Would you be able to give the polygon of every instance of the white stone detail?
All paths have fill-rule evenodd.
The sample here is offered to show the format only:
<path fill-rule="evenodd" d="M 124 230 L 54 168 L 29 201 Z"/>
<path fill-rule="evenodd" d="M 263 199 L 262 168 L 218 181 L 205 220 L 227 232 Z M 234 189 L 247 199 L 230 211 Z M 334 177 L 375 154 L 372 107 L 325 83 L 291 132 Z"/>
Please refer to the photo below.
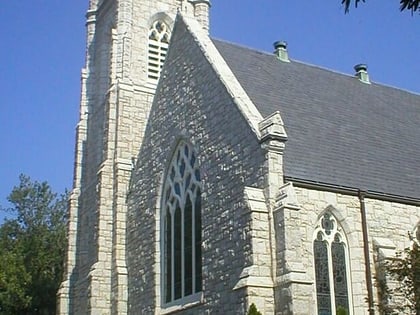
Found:
<path fill-rule="evenodd" d="M 293 184 L 291 182 L 284 185 L 279 189 L 279 193 L 276 199 L 276 210 L 284 209 L 285 208 L 293 210 L 299 210 L 300 208 L 296 194 Z"/>

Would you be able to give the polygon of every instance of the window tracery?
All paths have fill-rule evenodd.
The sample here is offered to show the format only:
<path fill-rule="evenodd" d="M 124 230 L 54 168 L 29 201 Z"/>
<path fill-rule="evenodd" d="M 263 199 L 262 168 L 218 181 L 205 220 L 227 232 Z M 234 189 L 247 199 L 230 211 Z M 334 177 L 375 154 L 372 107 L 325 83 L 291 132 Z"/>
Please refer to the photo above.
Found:
<path fill-rule="evenodd" d="M 317 299 L 317 307 L 318 315 L 326 315 L 335 314 L 340 311 L 346 314 L 352 314 L 352 309 L 350 303 L 349 265 L 348 260 L 348 247 L 344 235 L 339 226 L 334 216 L 327 211 L 320 220 L 316 232 L 316 237 L 313 243 Z"/>
<path fill-rule="evenodd" d="M 175 151 L 165 182 L 162 208 L 163 220 L 163 246 L 164 303 L 168 303 L 185 298 L 201 291 L 202 287 L 201 244 L 201 198 L 200 175 L 196 154 L 192 147 L 183 141 Z"/>
<path fill-rule="evenodd" d="M 149 31 L 148 52 L 148 63 L 147 68 L 148 82 L 151 83 L 156 84 L 159 78 L 160 72 L 162 68 L 168 49 L 170 36 L 171 34 L 169 26 L 164 22 L 160 20 L 156 20 L 152 25 Z"/>

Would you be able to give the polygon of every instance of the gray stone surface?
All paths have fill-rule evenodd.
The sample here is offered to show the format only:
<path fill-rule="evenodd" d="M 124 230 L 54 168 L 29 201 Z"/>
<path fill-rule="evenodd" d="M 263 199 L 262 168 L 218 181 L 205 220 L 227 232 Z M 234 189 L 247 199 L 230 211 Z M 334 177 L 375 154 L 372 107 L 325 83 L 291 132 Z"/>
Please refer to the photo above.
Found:
<path fill-rule="evenodd" d="M 378 193 L 407 197 L 420 200 L 420 130 L 418 126 L 420 119 L 420 95 L 375 83 L 365 84 L 353 77 L 292 60 L 288 62 L 282 62 L 273 54 L 258 51 L 217 40 L 213 41 L 241 84 L 264 117 L 280 110 L 289 139 L 285 152 L 285 175 L 292 179 L 324 184 L 365 190 Z"/>
<path fill-rule="evenodd" d="M 161 186 L 167 165 L 172 160 L 172 153 L 179 139 L 184 138 L 196 148 L 202 176 L 203 276 L 203 303 L 180 313 L 184 314 L 244 314 L 246 308 L 244 289 L 233 290 L 243 269 L 252 264 L 252 256 L 250 214 L 244 202 L 244 186 L 262 186 L 264 178 L 264 167 L 265 158 L 257 138 L 231 98 L 225 87 L 218 78 L 218 74 L 211 66 L 185 25 L 181 22 L 176 25 L 171 46 L 150 115 L 143 142 L 130 186 L 128 215 L 127 258 L 129 276 L 129 314 L 143 314 L 160 311 L 160 240 L 159 202 Z"/>
<path fill-rule="evenodd" d="M 126 199 L 128 182 L 131 175 L 133 157 L 137 156 L 142 140 L 155 88 L 147 82 L 147 65 L 148 33 L 151 23 L 156 19 L 162 19 L 172 26 L 177 10 L 194 13 L 194 5 L 188 2 L 180 2 L 176 0 L 148 1 L 133 0 L 102 1 L 90 0 L 87 15 L 87 42 L 86 65 L 82 73 L 82 90 L 80 110 L 80 120 L 77 127 L 76 139 L 74 183 L 70 201 L 68 234 L 69 242 L 66 260 L 66 269 L 63 282 L 58 293 L 58 314 L 125 314 L 127 310 L 127 274 L 125 254 L 126 233 Z M 199 12 L 203 23 L 207 23 L 205 8 L 201 5 Z"/>
<path fill-rule="evenodd" d="M 313 256 L 313 240 L 319 219 L 327 210 L 335 217 L 347 242 L 350 268 L 351 315 L 367 314 L 364 245 L 359 201 L 354 189 L 331 191 L 331 187 L 364 188 L 372 192 L 399 196 L 398 202 L 368 195 L 366 199 L 370 260 L 374 277 L 380 261 L 408 245 L 407 232 L 414 232 L 420 220 L 420 205 L 414 205 L 419 198 L 418 146 L 419 96 L 373 83 L 367 86 L 354 78 L 295 62 L 283 63 L 271 55 L 209 39 L 208 34 L 208 1 L 187 1 L 91 0 L 87 17 L 87 61 L 82 73 L 82 91 L 79 123 L 76 132 L 74 187 L 70 197 L 68 250 L 65 277 L 58 294 L 58 314 L 244 314 L 253 302 L 263 314 L 299 315 L 316 314 L 316 295 Z M 180 139 L 190 142 L 197 152 L 201 175 L 202 193 L 202 234 L 203 292 L 198 301 L 168 307 L 162 303 L 160 198 L 166 170 Z M 147 80 L 147 34 L 151 23 L 158 17 L 172 26 L 177 7 L 184 13 L 178 16 L 165 66 L 154 98 L 155 88 Z M 412 200 L 411 205 L 400 201 L 405 197 Z M 375 290 L 375 304 L 379 296 Z"/>

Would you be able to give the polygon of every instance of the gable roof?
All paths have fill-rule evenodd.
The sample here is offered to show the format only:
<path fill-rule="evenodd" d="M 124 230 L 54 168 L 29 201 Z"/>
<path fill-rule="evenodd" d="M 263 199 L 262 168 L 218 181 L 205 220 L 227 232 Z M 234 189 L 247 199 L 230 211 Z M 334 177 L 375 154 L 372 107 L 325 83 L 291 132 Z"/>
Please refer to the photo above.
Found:
<path fill-rule="evenodd" d="M 366 84 L 351 76 L 341 74 L 306 64 L 293 61 L 289 63 L 279 61 L 274 54 L 269 54 L 213 39 L 215 45 L 253 102 L 264 117 L 276 111 L 280 111 L 288 136 L 284 159 L 284 171 L 287 178 L 313 183 L 365 190 L 369 192 L 420 200 L 420 95 L 374 83 Z"/>

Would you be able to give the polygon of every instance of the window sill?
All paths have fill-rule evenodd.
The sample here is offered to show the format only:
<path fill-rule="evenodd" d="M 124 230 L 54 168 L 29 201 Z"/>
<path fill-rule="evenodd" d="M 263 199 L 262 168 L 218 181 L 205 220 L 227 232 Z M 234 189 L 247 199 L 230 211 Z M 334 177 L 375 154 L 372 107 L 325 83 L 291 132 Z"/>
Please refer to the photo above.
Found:
<path fill-rule="evenodd" d="M 190 308 L 198 305 L 203 303 L 203 292 L 199 292 L 194 294 L 175 301 L 165 304 L 162 306 L 160 314 L 169 314 Z"/>

